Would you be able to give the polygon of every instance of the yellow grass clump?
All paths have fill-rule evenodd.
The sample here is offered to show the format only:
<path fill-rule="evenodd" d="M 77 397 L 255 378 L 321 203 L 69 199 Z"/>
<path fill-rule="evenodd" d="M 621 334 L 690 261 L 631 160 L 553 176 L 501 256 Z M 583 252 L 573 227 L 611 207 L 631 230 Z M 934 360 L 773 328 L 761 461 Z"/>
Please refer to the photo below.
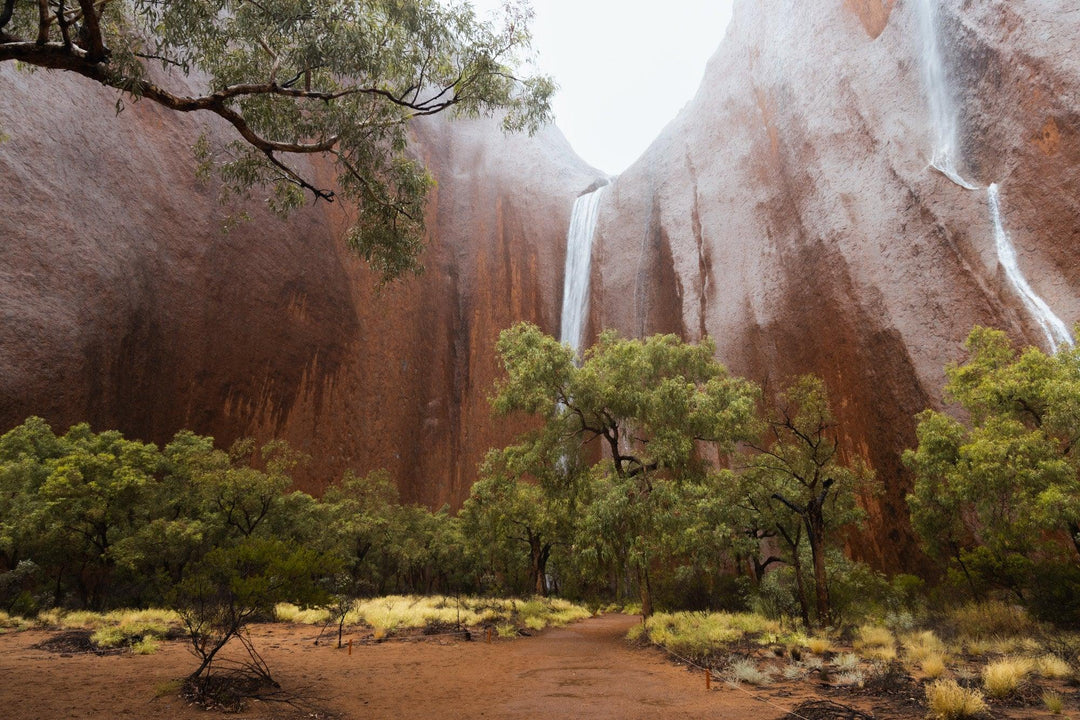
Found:
<path fill-rule="evenodd" d="M 404 596 L 388 596 L 359 602 L 346 616 L 346 624 L 366 624 L 383 633 L 405 628 L 420 628 L 438 624 L 453 626 L 459 625 L 473 627 L 496 621 L 513 621 L 535 630 L 550 626 L 560 626 L 588 617 L 592 614 L 585 608 L 561 599 L 534 598 L 529 600 Z"/>
<path fill-rule="evenodd" d="M 1037 625 L 1023 608 L 997 601 L 970 603 L 951 612 L 949 617 L 960 635 L 975 639 L 1030 637 L 1038 630 Z"/>
<path fill-rule="evenodd" d="M 895 643 L 892 632 L 887 628 L 879 626 L 869 625 L 862 625 L 857 631 L 853 646 L 856 651 L 862 651 L 880 648 L 893 648 Z"/>
<path fill-rule="evenodd" d="M 932 717 L 938 720 L 961 720 L 975 717 L 986 712 L 988 708 L 982 694 L 975 690 L 964 689 L 953 680 L 944 679 L 936 681 L 927 686 L 926 691 L 927 703 Z"/>
<path fill-rule="evenodd" d="M 824 636 L 815 636 L 807 639 L 804 646 L 812 653 L 816 655 L 823 655 L 831 651 L 833 647 L 830 639 Z"/>
<path fill-rule="evenodd" d="M 1072 676 L 1072 669 L 1069 664 L 1062 658 L 1056 655 L 1050 654 L 1046 654 L 1036 658 L 1034 663 L 1036 672 L 1041 676 L 1045 678 L 1056 679 L 1064 679 Z"/>
<path fill-rule="evenodd" d="M 944 656 L 947 649 L 945 643 L 935 635 L 933 631 L 928 630 L 904 635 L 901 640 L 905 656 L 910 662 L 920 663 L 927 658 L 935 655 Z"/>
<path fill-rule="evenodd" d="M 726 644 L 740 640 L 748 635 L 773 634 L 780 632 L 780 623 L 752 613 L 701 613 L 679 612 L 675 613 L 657 613 L 648 619 L 641 629 L 631 629 L 631 640 L 645 634 L 650 641 L 667 648 L 673 652 L 693 657 L 704 657 L 714 653 Z"/>
<path fill-rule="evenodd" d="M 1032 662 L 1025 658 L 1002 658 L 986 665 L 983 669 L 982 674 L 984 687 L 990 696 L 996 698 L 1002 698 L 1006 697 L 1016 690 L 1032 668 Z"/>
<path fill-rule="evenodd" d="M 1064 701 L 1060 693 L 1053 691 L 1047 691 L 1043 693 L 1042 700 L 1047 709 L 1051 714 L 1058 715 L 1062 713 L 1064 708 Z"/>
<path fill-rule="evenodd" d="M 322 608 L 302 608 L 290 603 L 280 603 L 275 606 L 274 613 L 275 621 L 289 623 L 319 625 L 329 622 L 330 618 L 329 610 Z"/>
<path fill-rule="evenodd" d="M 930 654 L 923 658 L 920 663 L 920 668 L 925 675 L 929 678 L 934 679 L 941 677 L 945 672 L 947 668 L 945 656 L 941 654 Z"/>

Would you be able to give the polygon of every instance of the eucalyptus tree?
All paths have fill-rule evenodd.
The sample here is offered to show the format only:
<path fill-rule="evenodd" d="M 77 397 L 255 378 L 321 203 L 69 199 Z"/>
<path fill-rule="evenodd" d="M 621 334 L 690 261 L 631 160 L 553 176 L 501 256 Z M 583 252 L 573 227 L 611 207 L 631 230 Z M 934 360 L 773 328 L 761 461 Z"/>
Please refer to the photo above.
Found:
<path fill-rule="evenodd" d="M 644 339 L 623 339 L 610 330 L 603 333 L 578 367 L 572 350 L 529 323 L 521 323 L 501 333 L 497 346 L 507 377 L 498 383 L 492 403 L 497 415 L 520 411 L 536 417 L 542 424 L 519 440 L 523 451 L 565 446 L 576 462 L 586 461 L 582 471 L 589 480 L 591 500 L 586 512 L 591 548 L 619 562 L 635 578 L 646 615 L 652 611 L 650 567 L 667 552 L 670 522 L 678 519 L 680 484 L 704 478 L 709 466 L 702 452 L 728 453 L 738 440 L 749 438 L 758 395 L 754 385 L 731 375 L 714 358 L 714 347 L 708 339 L 696 345 L 686 343 L 672 335 L 659 335 Z"/>
<path fill-rule="evenodd" d="M 810 549 L 818 624 L 827 625 L 832 621 L 826 563 L 826 550 L 837 529 L 860 519 L 863 514 L 856 501 L 859 492 L 874 491 L 872 471 L 857 457 L 845 463 L 840 458 L 836 419 L 832 412 L 824 382 L 814 375 L 799 377 L 780 394 L 775 404 L 766 414 L 765 430 L 760 440 L 750 444 L 754 452 L 745 471 L 744 502 L 759 518 L 753 525 L 754 532 L 760 532 L 770 525 L 786 545 L 796 580 L 796 588 L 804 621 L 809 616 L 800 549 L 804 538 Z"/>
<path fill-rule="evenodd" d="M 177 112 L 215 115 L 232 127 L 235 140 L 219 146 L 205 134 L 196 146 L 201 172 L 217 171 L 228 194 L 266 187 L 271 208 L 285 214 L 308 199 L 328 201 L 341 197 L 358 208 L 346 241 L 386 279 L 417 269 L 423 229 L 423 203 L 432 181 L 420 163 L 406 151 L 409 120 L 451 109 L 469 116 L 499 113 L 507 130 L 535 129 L 550 118 L 549 99 L 555 88 L 549 77 L 522 73 L 530 38 L 531 9 L 519 0 L 507 3 L 501 21 L 479 19 L 469 4 L 431 0 L 0 0 L 0 60 L 73 73 L 122 92 L 115 107 L 122 110 L 124 98 L 150 101 Z M 336 172 L 334 182 L 325 182 L 297 158 L 316 155 L 329 157 Z"/>
<path fill-rule="evenodd" d="M 1036 558 L 1067 552 L 1074 567 L 1080 558 L 1080 459 L 1075 448 L 1080 437 L 1080 351 L 1071 347 L 1051 356 L 1032 346 L 1018 351 L 1001 331 L 976 326 L 966 340 L 967 362 L 947 366 L 945 395 L 964 410 L 963 420 L 929 409 L 918 415 L 918 447 L 904 453 L 904 462 L 913 469 L 917 480 L 908 499 L 913 525 L 929 554 L 960 569 L 977 595 L 983 583 L 989 580 L 1022 596 Z"/>

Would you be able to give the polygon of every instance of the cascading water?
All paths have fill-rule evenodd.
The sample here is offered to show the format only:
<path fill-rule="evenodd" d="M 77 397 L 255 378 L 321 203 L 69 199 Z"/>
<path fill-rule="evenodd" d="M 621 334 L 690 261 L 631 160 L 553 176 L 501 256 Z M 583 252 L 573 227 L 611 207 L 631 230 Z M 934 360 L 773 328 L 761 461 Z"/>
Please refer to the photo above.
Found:
<path fill-rule="evenodd" d="M 961 175 L 956 166 L 961 156 L 958 135 L 958 114 L 951 93 L 938 39 L 936 0 L 917 0 L 917 9 L 919 17 L 923 71 L 932 123 L 936 138 L 930 165 L 963 189 L 974 190 L 980 189 Z M 1073 346 L 1073 340 L 1066 325 L 1035 292 L 1022 273 L 1018 265 L 1016 251 L 1002 221 L 998 183 L 991 183 L 987 188 L 988 202 L 993 225 L 997 258 L 1013 288 L 1046 337 L 1050 351 L 1055 352 L 1060 345 Z"/>
<path fill-rule="evenodd" d="M 921 52 L 923 71 L 932 123 L 936 136 L 931 165 L 956 184 L 966 189 L 973 190 L 978 188 L 963 178 L 957 168 L 957 163 L 960 153 L 958 134 L 958 116 L 950 90 L 938 38 L 936 4 L 935 0 L 918 0 L 917 6 L 920 24 Z"/>
<path fill-rule="evenodd" d="M 562 307 L 560 341 L 569 345 L 579 355 L 583 330 L 588 311 L 591 266 L 592 243 L 598 217 L 600 201 L 607 187 L 606 183 L 594 191 L 577 198 L 572 209 L 570 224 L 567 236 L 567 247 L 564 277 L 564 291 Z"/>
<path fill-rule="evenodd" d="M 1019 269 L 1017 262 L 1017 254 L 1005 229 L 1001 217 L 999 191 L 997 183 L 991 183 L 987 189 L 988 199 L 994 230 L 996 248 L 999 262 L 1022 301 L 1045 335 L 1051 352 L 1055 352 L 1062 345 L 1072 346 L 1073 340 L 1065 323 L 1053 312 L 1045 301 L 1035 293 Z"/>

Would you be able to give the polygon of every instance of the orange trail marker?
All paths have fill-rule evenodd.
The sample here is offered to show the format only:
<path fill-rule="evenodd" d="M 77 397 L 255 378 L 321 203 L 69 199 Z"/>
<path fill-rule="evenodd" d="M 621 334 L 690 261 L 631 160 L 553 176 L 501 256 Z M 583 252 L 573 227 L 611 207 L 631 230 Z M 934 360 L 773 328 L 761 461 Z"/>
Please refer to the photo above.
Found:
<path fill-rule="evenodd" d="M 706 690 L 711 690 L 711 672 L 709 668 L 706 668 L 705 672 L 705 676 Z"/>

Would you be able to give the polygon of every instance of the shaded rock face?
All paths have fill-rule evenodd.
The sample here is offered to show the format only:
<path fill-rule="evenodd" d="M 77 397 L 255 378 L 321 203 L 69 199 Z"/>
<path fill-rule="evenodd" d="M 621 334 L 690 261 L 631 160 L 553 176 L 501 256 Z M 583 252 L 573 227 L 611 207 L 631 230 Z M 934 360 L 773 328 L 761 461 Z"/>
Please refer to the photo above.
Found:
<path fill-rule="evenodd" d="M 961 343 L 975 323 L 1006 328 L 1015 339 L 1044 344 L 1044 337 L 999 267 L 985 189 L 966 191 L 929 166 L 934 141 L 921 64 L 917 0 L 841 0 L 794 4 L 770 0 L 739 3 L 726 39 L 709 64 L 700 92 L 637 162 L 615 181 L 600 211 L 594 258 L 591 328 L 614 327 L 631 334 L 673 331 L 716 340 L 719 356 L 734 371 L 762 382 L 773 393 L 795 375 L 814 371 L 826 379 L 837 410 L 845 452 L 868 458 L 887 490 L 869 503 L 873 530 L 853 549 L 887 568 L 909 567 L 916 554 L 907 524 L 904 495 L 912 483 L 899 462 L 900 451 L 915 444 L 913 414 L 928 406 L 940 407 L 944 364 L 962 357 Z M 1005 220 L 1027 280 L 1069 326 L 1080 319 L 1080 266 L 1075 255 L 1080 232 L 1080 56 L 1080 16 L 1070 2 L 976 3 L 941 0 L 937 32 L 956 101 L 966 176 L 980 186 L 1000 182 Z"/>
<path fill-rule="evenodd" d="M 490 421 L 487 401 L 497 372 L 493 343 L 501 329 L 522 318 L 557 333 L 566 229 L 572 202 L 599 174 L 580 161 L 553 127 L 532 138 L 504 136 L 495 121 L 428 121 L 416 127 L 417 147 L 438 182 L 429 205 L 426 273 L 375 293 L 375 279 L 342 245 L 347 209 L 325 205 L 304 209 L 283 222 L 252 201 L 241 206 L 253 219 L 222 233 L 228 210 L 219 205 L 215 188 L 197 183 L 190 147 L 209 118 L 174 114 L 147 102 L 131 104 L 116 118 L 113 93 L 58 73 L 22 73 L 0 66 L 0 126 L 11 138 L 0 146 L 0 422 L 5 430 L 32 414 L 44 416 L 58 431 L 85 419 L 98 429 L 117 428 L 132 436 L 164 443 L 181 427 L 212 435 L 224 446 L 239 436 L 281 437 L 313 457 L 298 479 L 305 489 L 319 491 L 350 467 L 361 473 L 385 466 L 398 478 L 404 499 L 435 505 L 464 499 L 485 449 L 508 442 L 517 428 Z"/>

